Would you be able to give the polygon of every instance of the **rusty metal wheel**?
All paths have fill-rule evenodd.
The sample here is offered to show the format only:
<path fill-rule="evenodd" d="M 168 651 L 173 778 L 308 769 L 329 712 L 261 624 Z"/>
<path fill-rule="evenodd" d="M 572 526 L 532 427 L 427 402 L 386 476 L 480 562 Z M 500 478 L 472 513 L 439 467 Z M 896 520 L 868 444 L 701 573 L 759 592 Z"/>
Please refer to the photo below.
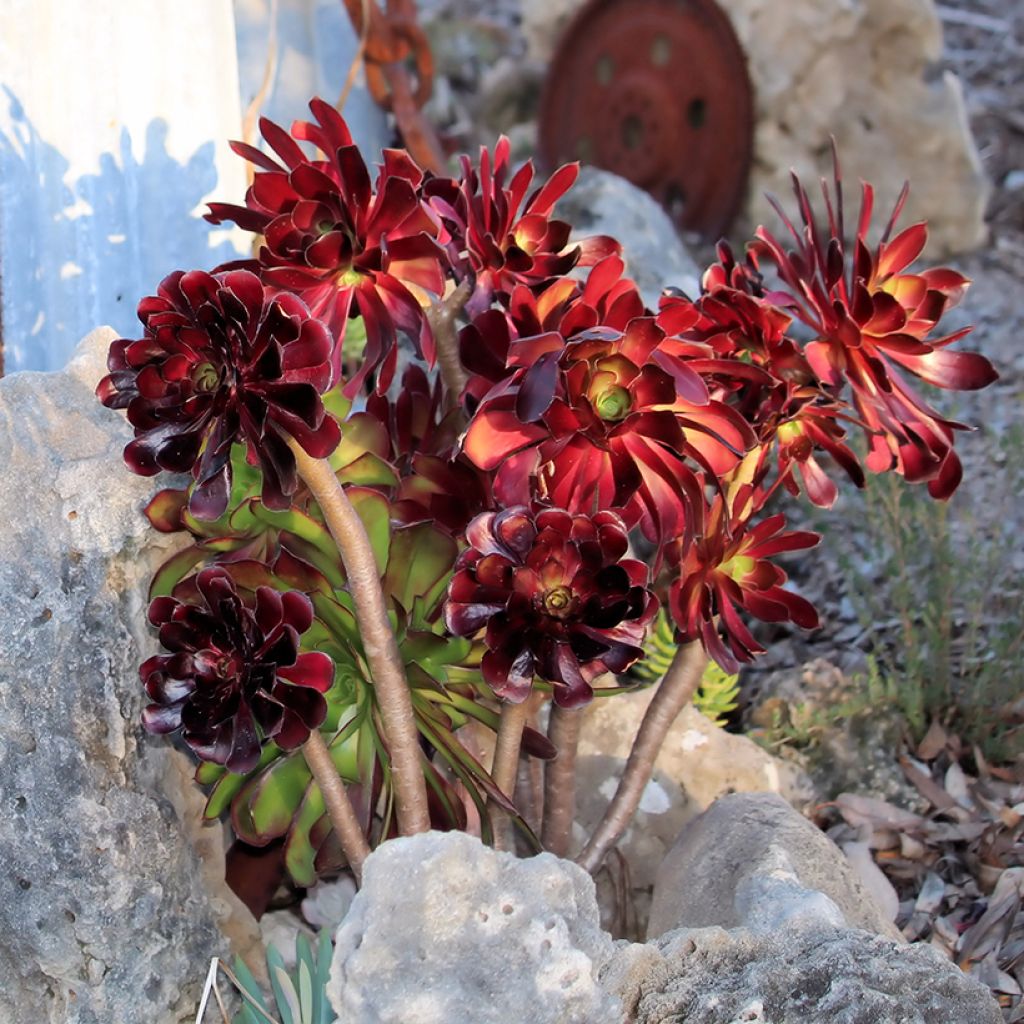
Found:
<path fill-rule="evenodd" d="M 592 0 L 579 11 L 563 33 L 550 68 L 542 101 L 539 134 L 541 156 L 549 166 L 576 159 L 617 173 L 653 194 L 681 227 L 715 239 L 729 228 L 745 197 L 752 152 L 753 98 L 745 56 L 727 17 L 713 0 Z"/>

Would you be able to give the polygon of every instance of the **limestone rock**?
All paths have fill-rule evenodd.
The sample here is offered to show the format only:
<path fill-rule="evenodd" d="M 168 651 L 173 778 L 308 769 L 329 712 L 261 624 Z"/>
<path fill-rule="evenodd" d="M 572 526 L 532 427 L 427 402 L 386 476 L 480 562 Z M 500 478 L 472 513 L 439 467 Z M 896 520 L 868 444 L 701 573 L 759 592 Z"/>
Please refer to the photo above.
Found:
<path fill-rule="evenodd" d="M 613 955 L 612 940 L 600 930 L 592 880 L 580 868 L 546 853 L 525 861 L 490 849 L 471 836 L 457 833 L 431 833 L 385 842 L 365 862 L 363 884 L 338 932 L 328 994 L 340 1019 L 369 1024 L 507 1024 L 511 1021 L 528 1021 L 532 1024 L 606 1024 L 622 1019 L 618 1001 L 599 987 L 596 976 Z"/>
<path fill-rule="evenodd" d="M 799 919 L 829 921 L 840 928 L 844 925 L 898 938 L 899 933 L 834 842 L 777 795 L 765 793 L 740 793 L 721 797 L 697 819 L 686 825 L 658 871 L 648 928 L 649 937 L 656 937 L 677 928 L 719 926 L 730 929 L 741 925 L 768 932 Z"/>
<path fill-rule="evenodd" d="M 797 767 L 776 758 L 745 736 L 729 733 L 718 727 L 691 705 L 684 709 L 670 731 L 656 763 L 657 769 L 680 785 L 695 808 L 692 817 L 706 809 L 717 798 L 731 792 L 776 792 L 794 806 L 806 804 L 815 797 L 809 778 Z M 642 690 L 591 703 L 586 709 L 579 749 L 580 757 L 604 756 L 623 759 L 627 757 L 639 724 L 655 692 L 654 686 Z"/>
<path fill-rule="evenodd" d="M 746 54 L 755 98 L 754 155 L 746 214 L 751 222 L 778 225 L 764 192 L 790 197 L 789 171 L 792 167 L 812 190 L 820 174 L 831 174 L 830 135 L 835 137 L 841 157 L 849 202 L 855 202 L 858 177 L 871 181 L 877 188 L 876 209 L 883 222 L 905 180 L 913 185 L 904 223 L 927 218 L 931 228 L 930 256 L 978 248 L 987 238 L 983 215 L 990 189 L 967 120 L 959 79 L 950 73 L 934 74 L 942 55 L 942 31 L 933 0 L 788 0 L 781 8 L 777 0 L 719 0 Z M 524 30 L 532 60 L 550 62 L 561 29 L 584 0 L 522 0 Z"/>
<path fill-rule="evenodd" d="M 556 215 L 573 224 L 575 238 L 603 234 L 613 236 L 622 243 L 627 274 L 635 280 L 647 305 L 655 310 L 661 290 L 667 286 L 679 287 L 691 295 L 698 294 L 700 271 L 667 214 L 650 194 L 615 174 L 592 167 L 583 167 L 575 185 L 556 207 Z"/>
<path fill-rule="evenodd" d="M 712 928 L 678 930 L 645 947 L 630 946 L 621 951 L 605 973 L 604 983 L 622 997 L 628 1024 L 737 1024 L 754 1021 L 763 1024 L 1000 1024 L 1003 1015 L 987 990 L 927 945 L 902 945 L 864 932 L 830 927 L 786 928 L 768 933 Z"/>
<path fill-rule="evenodd" d="M 200 829 L 188 802 L 197 798 L 186 766 L 167 741 L 144 737 L 138 721 L 142 698 L 137 665 L 156 648 L 144 617 L 146 587 L 153 569 L 169 555 L 168 539 L 157 537 L 139 512 L 156 485 L 124 468 L 120 451 L 132 433 L 121 415 L 101 407 L 93 395 L 113 332 L 103 328 L 86 338 L 69 367 L 55 374 L 18 373 L 0 381 L 0 600 L 5 622 L 0 634 L 0 803 L 6 818 L 0 841 L 0 1021 L 148 1024 L 192 1020 L 210 956 L 227 952 L 219 924 L 230 918 L 239 948 L 259 937 L 253 921 L 215 877 L 220 844 L 215 829 Z M 178 810 L 195 825 L 192 842 L 179 825 Z M 209 865 L 205 869 L 195 846 L 201 843 Z"/>
<path fill-rule="evenodd" d="M 616 934 L 639 939 L 645 932 L 651 892 L 658 868 L 682 828 L 719 797 L 732 792 L 775 792 L 798 808 L 814 800 L 814 790 L 807 776 L 794 764 L 777 759 L 744 736 L 726 733 L 691 706 L 685 709 L 674 724 L 659 755 L 654 774 L 643 795 L 637 815 L 618 845 L 629 864 L 633 924 L 625 929 L 612 918 L 611 909 L 619 900 L 615 885 L 606 873 L 599 876 L 599 896 L 605 925 Z M 600 818 L 613 795 L 641 719 L 655 691 L 651 688 L 595 702 L 587 708 L 579 748 L 575 853 Z"/>

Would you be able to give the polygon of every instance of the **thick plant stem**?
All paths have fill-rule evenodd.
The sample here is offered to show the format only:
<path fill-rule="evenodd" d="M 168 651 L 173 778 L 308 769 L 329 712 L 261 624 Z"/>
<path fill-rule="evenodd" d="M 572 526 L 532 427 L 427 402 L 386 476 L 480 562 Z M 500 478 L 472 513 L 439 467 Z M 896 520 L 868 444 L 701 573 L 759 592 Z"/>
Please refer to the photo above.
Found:
<path fill-rule="evenodd" d="M 420 764 L 421 752 L 409 688 L 397 643 L 389 621 L 378 568 L 365 528 L 328 462 L 310 457 L 295 440 L 289 439 L 288 443 L 295 456 L 299 474 L 309 487 L 320 506 L 326 523 L 339 549 L 355 608 L 355 615 L 381 714 L 390 760 L 399 829 L 405 835 L 428 831 L 430 826 L 426 787 Z"/>
<path fill-rule="evenodd" d="M 516 781 L 522 735 L 530 710 L 529 700 L 518 704 L 504 703 L 502 709 L 491 774 L 496 787 L 506 796 L 513 800 Z M 507 849 L 507 828 L 509 819 L 505 810 L 492 800 L 489 803 L 495 850 Z"/>
<path fill-rule="evenodd" d="M 321 733 L 314 729 L 302 749 L 306 761 L 323 796 L 327 812 L 357 883 L 361 881 L 362 865 L 370 851 L 356 814 Z"/>
<path fill-rule="evenodd" d="M 700 643 L 695 641 L 679 647 L 668 670 L 656 690 L 639 728 L 616 792 L 603 817 L 586 846 L 577 859 L 577 863 L 592 873 L 598 868 L 608 851 L 626 830 L 633 818 L 644 790 L 651 777 L 657 756 L 672 724 L 699 688 L 708 659 Z"/>
<path fill-rule="evenodd" d="M 544 849 L 561 857 L 567 856 L 575 817 L 576 769 L 576 756 L 582 721 L 583 709 L 565 709 L 553 704 L 548 730 L 548 738 L 557 751 L 556 758 L 545 765 L 543 815 L 541 841 Z"/>
<path fill-rule="evenodd" d="M 427 318 L 434 336 L 437 354 L 437 361 L 445 387 L 450 409 L 457 405 L 468 379 L 459 357 L 457 327 L 457 318 L 471 295 L 472 283 L 467 278 L 447 298 L 432 306 L 427 312 Z"/>

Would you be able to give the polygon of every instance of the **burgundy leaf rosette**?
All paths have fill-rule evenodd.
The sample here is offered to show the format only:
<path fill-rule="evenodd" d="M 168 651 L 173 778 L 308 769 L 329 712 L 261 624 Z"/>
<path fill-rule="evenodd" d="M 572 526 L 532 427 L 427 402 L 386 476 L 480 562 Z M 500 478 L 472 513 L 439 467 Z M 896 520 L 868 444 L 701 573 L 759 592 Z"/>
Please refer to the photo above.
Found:
<path fill-rule="evenodd" d="M 298 748 L 325 719 L 328 705 L 322 695 L 332 686 L 334 670 L 330 657 L 320 652 L 299 653 L 299 638 L 313 623 L 311 601 L 299 591 L 281 592 L 261 585 L 252 600 L 243 599 L 227 570 L 215 567 L 200 572 L 196 581 L 200 603 L 188 603 L 160 596 L 150 604 L 149 619 L 159 630 L 160 642 L 171 654 L 153 656 L 141 665 L 140 675 L 152 703 L 143 710 L 143 724 L 150 733 L 182 732 L 182 737 L 201 759 L 221 764 L 237 773 L 249 772 L 258 763 L 264 741 L 272 740 L 283 749 Z"/>
<path fill-rule="evenodd" d="M 463 156 L 461 179 L 433 178 L 424 184 L 425 199 L 446 227 L 450 262 L 458 277 L 471 277 L 475 288 L 466 308 L 472 317 L 486 310 L 495 298 L 507 299 L 517 285 L 540 286 L 546 281 L 568 274 L 576 265 L 588 267 L 621 248 L 618 242 L 608 236 L 592 236 L 570 245 L 571 225 L 552 216 L 557 202 L 569 191 L 579 175 L 579 164 L 562 165 L 542 186 L 531 189 L 535 169 L 529 160 L 512 173 L 510 140 L 502 135 L 492 153 L 483 147 L 476 167 L 467 156 Z"/>
<path fill-rule="evenodd" d="M 509 346 L 507 378 L 489 390 L 474 413 L 463 440 L 463 452 L 478 468 L 495 472 L 494 494 L 505 504 L 527 500 L 534 485 L 547 500 L 576 512 L 596 507 L 624 507 L 638 516 L 645 533 L 660 543 L 685 531 L 688 505 L 699 499 L 695 473 L 687 459 L 717 476 L 732 470 L 756 439 L 749 424 L 728 405 L 710 397 L 708 386 L 688 360 L 675 354 L 676 343 L 649 317 L 636 317 L 621 331 L 600 327 L 582 331 L 567 340 L 558 331 L 516 340 Z"/>
<path fill-rule="evenodd" d="M 727 672 L 738 672 L 740 662 L 748 662 L 764 651 L 741 618 L 738 608 L 766 622 L 792 622 L 805 629 L 818 628 L 818 616 L 812 604 L 786 587 L 787 574 L 769 560 L 771 556 L 815 546 L 821 538 L 810 531 L 786 531 L 784 514 L 774 514 L 754 524 L 748 519 L 731 514 L 726 500 L 719 493 L 705 509 L 695 527 L 696 536 L 692 543 L 676 545 L 669 557 L 680 565 L 678 575 L 670 590 L 669 609 L 683 641 L 700 640 L 710 656 Z M 718 634 L 721 627 L 726 641 Z"/>
<path fill-rule="evenodd" d="M 809 198 L 798 181 L 794 183 L 803 226 L 799 227 L 783 215 L 794 249 L 789 250 L 765 228 L 758 229 L 754 254 L 774 263 L 789 292 L 777 292 L 771 297 L 817 334 L 804 350 L 807 359 L 822 384 L 838 392 L 847 383 L 852 387 L 855 409 L 865 425 L 870 450 L 865 465 L 875 473 L 894 469 L 911 482 L 927 482 L 930 495 L 945 500 L 954 492 L 962 476 L 961 463 L 954 450 L 955 431 L 968 428 L 939 414 L 918 392 L 915 378 L 947 390 L 979 390 L 999 376 L 989 361 L 978 353 L 949 350 L 970 331 L 970 327 L 935 337 L 942 315 L 960 301 L 969 284 L 968 279 L 948 268 L 910 269 L 925 247 L 927 226 L 919 222 L 892 236 L 907 195 L 905 187 L 876 247 L 867 244 L 874 197 L 872 187 L 864 183 L 851 265 L 847 274 L 841 185 L 837 163 L 833 197 L 823 183 L 828 220 L 822 225 L 814 217 Z"/>
<path fill-rule="evenodd" d="M 145 330 L 141 340 L 119 339 L 112 344 L 108 358 L 109 374 L 98 384 L 97 395 L 106 407 L 125 410 L 136 434 L 123 453 L 130 470 L 149 477 L 162 470 L 193 473 L 195 482 L 189 509 L 199 519 L 216 520 L 226 509 L 231 487 L 231 448 L 236 441 L 247 444 L 249 461 L 263 471 L 262 499 L 270 509 L 287 509 L 298 482 L 295 460 L 285 438 L 293 437 L 311 457 L 328 457 L 340 440 L 339 424 L 325 411 L 320 395 L 330 384 L 331 336 L 324 325 L 311 317 L 305 304 L 294 295 L 270 293 L 255 275 L 244 270 L 219 273 L 177 271 L 161 282 L 156 295 L 143 299 L 137 312 Z"/>
<path fill-rule="evenodd" d="M 333 364 L 336 384 L 340 377 L 341 351 L 348 317 L 356 312 L 364 319 L 367 347 L 361 368 L 346 385 L 346 393 L 354 395 L 370 372 L 379 371 L 379 388 L 386 390 L 396 366 L 398 331 L 412 338 L 428 361 L 433 359 L 432 338 L 422 313 L 419 295 L 444 291 L 443 251 L 433 238 L 439 229 L 418 195 L 424 174 L 404 150 L 384 150 L 382 166 L 375 183 L 339 111 L 321 99 L 309 103 L 316 122 L 295 121 L 290 134 L 274 123 L 261 118 L 260 129 L 280 163 L 260 150 L 236 141 L 231 148 L 257 167 L 244 206 L 212 202 L 207 219 L 216 224 L 229 221 L 264 238 L 257 260 L 244 262 L 270 285 L 299 295 L 316 316 L 324 320 L 339 341 Z M 314 159 L 306 154 L 298 142 L 312 143 L 323 155 Z"/>
<path fill-rule="evenodd" d="M 644 633 L 658 606 L 648 586 L 648 567 L 642 562 L 625 558 L 628 546 L 626 525 L 616 513 L 604 510 L 593 515 L 572 515 L 562 509 L 518 506 L 477 516 L 466 530 L 470 547 L 459 557 L 445 607 L 445 621 L 453 634 L 470 637 L 482 629 L 487 650 L 482 659 L 483 678 L 501 699 L 518 704 L 530 694 L 535 675 L 553 684 L 555 704 L 568 708 L 580 706 L 592 697 L 591 679 L 603 671 L 621 672 L 641 656 Z"/>

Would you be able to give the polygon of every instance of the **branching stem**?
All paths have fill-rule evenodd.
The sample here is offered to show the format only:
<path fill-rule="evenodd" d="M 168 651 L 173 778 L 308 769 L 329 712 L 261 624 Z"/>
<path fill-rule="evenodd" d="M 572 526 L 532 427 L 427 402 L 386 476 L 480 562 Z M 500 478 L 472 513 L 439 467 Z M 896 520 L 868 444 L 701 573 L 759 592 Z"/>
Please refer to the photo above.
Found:
<path fill-rule="evenodd" d="M 448 297 L 430 307 L 426 315 L 434 336 L 440 373 L 446 389 L 449 409 L 456 406 L 467 382 L 468 378 L 459 356 L 457 320 L 471 294 L 472 282 L 467 278 Z"/>
<path fill-rule="evenodd" d="M 426 787 L 420 764 L 420 747 L 409 688 L 397 643 L 389 620 L 378 568 L 365 528 L 328 462 L 310 457 L 293 438 L 287 442 L 295 456 L 299 473 L 320 505 L 326 523 L 339 549 L 355 608 L 355 615 L 381 714 L 389 757 L 400 832 L 405 835 L 428 831 L 430 826 Z"/>
<path fill-rule="evenodd" d="M 557 751 L 555 759 L 546 763 L 544 781 L 543 822 L 540 842 L 546 850 L 561 857 L 568 855 L 575 815 L 576 773 L 576 757 L 583 715 L 582 709 L 565 709 L 553 704 L 548 729 L 548 738 Z"/>
<path fill-rule="evenodd" d="M 701 682 L 708 660 L 700 643 L 696 641 L 680 646 L 668 670 L 656 690 L 639 728 L 615 795 L 586 846 L 577 859 L 577 863 L 593 874 L 600 865 L 608 851 L 627 829 L 634 816 L 644 790 L 652 774 L 657 756 L 672 725 L 684 707 L 691 701 Z"/>
<path fill-rule="evenodd" d="M 518 703 L 503 703 L 491 774 L 496 787 L 511 800 L 514 794 L 522 736 L 530 709 L 529 700 Z M 508 815 L 493 799 L 490 803 L 490 814 L 494 837 L 494 848 L 500 850 L 507 849 L 507 837 Z"/>
<path fill-rule="evenodd" d="M 305 759 L 323 796 L 327 812 L 357 883 L 361 882 L 362 865 L 370 851 L 356 814 L 321 733 L 314 729 L 302 748 Z"/>

